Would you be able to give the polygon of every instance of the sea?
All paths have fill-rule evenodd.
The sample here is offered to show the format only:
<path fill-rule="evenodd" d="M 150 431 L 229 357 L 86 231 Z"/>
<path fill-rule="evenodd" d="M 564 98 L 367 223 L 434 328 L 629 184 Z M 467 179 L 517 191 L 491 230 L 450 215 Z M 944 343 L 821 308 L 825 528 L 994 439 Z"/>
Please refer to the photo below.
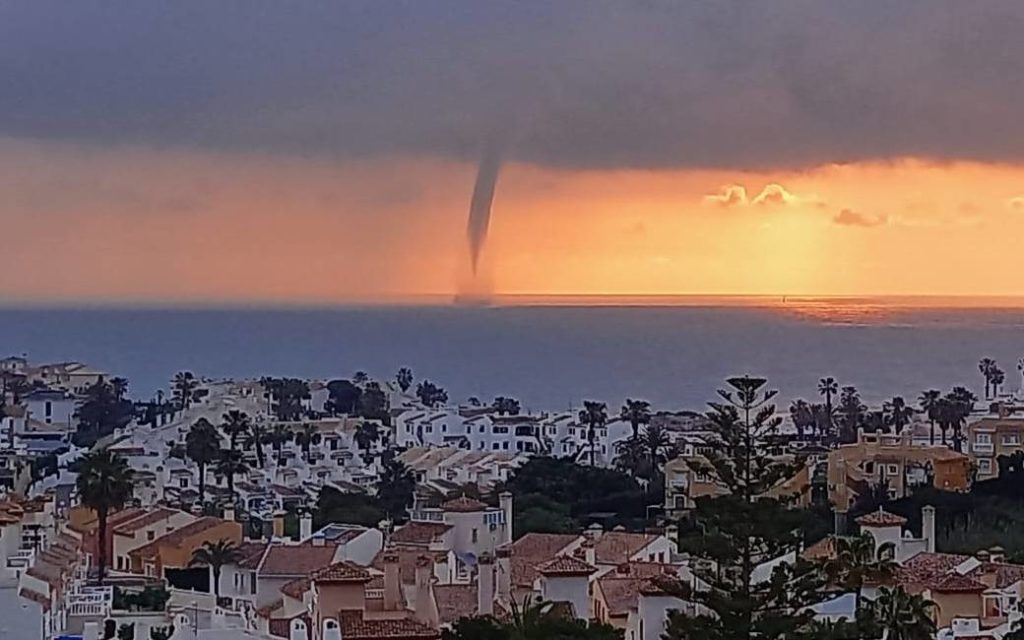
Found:
<path fill-rule="evenodd" d="M 747 374 L 767 377 L 782 403 L 798 398 L 815 399 L 817 379 L 827 375 L 858 389 L 869 404 L 900 395 L 911 401 L 925 389 L 965 385 L 981 392 L 984 386 L 976 365 L 981 357 L 995 358 L 1007 373 L 1007 391 L 1022 386 L 1017 362 L 1024 356 L 1024 298 L 985 298 L 603 297 L 506 296 L 459 305 L 446 298 L 321 307 L 151 307 L 105 306 L 0 308 L 0 354 L 26 355 L 34 362 L 76 360 L 130 379 L 132 397 L 149 399 L 178 371 L 188 370 L 209 378 L 279 376 L 332 379 L 363 371 L 374 377 L 389 378 L 401 367 L 411 367 L 417 380 L 428 379 L 446 388 L 452 401 L 512 395 L 531 411 L 560 411 L 579 407 L 584 400 L 601 400 L 616 408 L 625 398 L 648 399 L 656 409 L 703 409 L 728 376 Z"/>

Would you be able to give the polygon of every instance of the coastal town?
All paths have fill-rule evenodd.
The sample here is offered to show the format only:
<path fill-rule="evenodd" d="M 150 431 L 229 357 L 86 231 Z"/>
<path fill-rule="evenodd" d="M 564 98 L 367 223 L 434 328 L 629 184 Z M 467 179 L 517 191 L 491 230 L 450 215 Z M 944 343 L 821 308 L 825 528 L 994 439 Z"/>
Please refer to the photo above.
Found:
<path fill-rule="evenodd" d="M 325 640 L 497 638 L 514 626 L 534 625 L 531 637 L 655 639 L 690 637 L 722 615 L 722 597 L 746 596 L 748 625 L 771 624 L 803 637 L 886 637 L 1001 640 L 1018 632 L 1024 568 L 1024 544 L 1008 532 L 1016 522 L 1004 512 L 993 526 L 977 504 L 998 497 L 1016 506 L 1024 470 L 1024 407 L 993 360 L 981 361 L 985 399 L 960 386 L 949 392 L 927 391 L 913 404 L 897 397 L 875 409 L 860 402 L 855 390 L 823 377 L 813 402 L 798 400 L 778 413 L 767 381 L 748 377 L 728 379 L 707 412 L 656 410 L 643 401 L 629 399 L 618 412 L 594 400 L 571 412 L 525 414 L 513 397 L 453 403 L 443 388 L 404 369 L 387 381 L 361 374 L 329 381 L 289 379 L 213 380 L 182 371 L 151 401 L 131 401 L 128 380 L 78 362 L 36 364 L 21 356 L 0 360 L 4 402 L 0 459 L 0 593 L 14 593 L 39 615 L 40 638 Z"/>

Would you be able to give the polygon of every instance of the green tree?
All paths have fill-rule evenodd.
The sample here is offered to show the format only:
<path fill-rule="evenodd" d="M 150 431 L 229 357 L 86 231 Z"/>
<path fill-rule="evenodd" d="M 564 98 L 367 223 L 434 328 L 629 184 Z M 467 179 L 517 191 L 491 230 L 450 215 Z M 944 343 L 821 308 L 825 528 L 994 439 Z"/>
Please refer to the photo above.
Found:
<path fill-rule="evenodd" d="M 281 421 L 290 422 L 299 420 L 304 413 L 303 402 L 311 397 L 308 383 L 304 380 L 295 378 L 268 378 L 261 381 L 269 399 L 271 408 L 276 418 Z"/>
<path fill-rule="evenodd" d="M 412 369 L 405 367 L 399 369 L 396 375 L 396 381 L 402 391 L 406 393 L 411 386 L 414 379 Z"/>
<path fill-rule="evenodd" d="M 325 486 L 320 489 L 314 514 L 314 525 L 319 528 L 331 523 L 340 523 L 361 525 L 368 527 L 377 527 L 379 523 L 387 518 L 387 514 L 380 501 L 376 497 L 361 493 L 344 493 L 330 486 Z"/>
<path fill-rule="evenodd" d="M 640 437 L 630 437 L 616 443 L 616 453 L 613 463 L 616 468 L 635 477 L 643 477 L 647 475 L 646 466 L 649 461 L 646 447 Z"/>
<path fill-rule="evenodd" d="M 833 417 L 833 399 L 839 392 L 839 387 L 837 381 L 831 377 L 824 377 L 819 380 L 818 387 L 819 394 L 825 398 L 825 406 L 828 423 L 827 428 L 831 431 L 833 427 L 832 421 Z"/>
<path fill-rule="evenodd" d="M 258 466 L 262 469 L 265 465 L 265 460 L 264 445 L 270 443 L 270 432 L 262 421 L 258 420 L 251 423 L 248 433 L 245 439 L 245 448 L 254 448 L 257 459 Z"/>
<path fill-rule="evenodd" d="M 133 488 L 131 471 L 124 459 L 106 449 L 85 454 L 81 461 L 76 482 L 76 488 L 82 503 L 93 510 L 97 516 L 97 531 L 99 540 L 106 540 L 108 516 L 110 512 L 122 508 L 132 495 Z M 106 545 L 99 544 L 97 550 L 98 582 L 103 583 L 108 559 Z"/>
<path fill-rule="evenodd" d="M 321 441 L 321 437 L 317 428 L 315 425 L 306 423 L 300 429 L 294 432 L 294 440 L 300 447 L 307 462 L 311 464 L 312 460 L 311 450 L 312 446 L 317 444 Z"/>
<path fill-rule="evenodd" d="M 900 434 L 905 426 L 909 424 L 913 417 L 914 411 L 912 407 L 908 406 L 902 397 L 897 396 L 883 404 L 884 421 L 887 426 L 892 426 L 896 434 Z"/>
<path fill-rule="evenodd" d="M 390 424 L 390 419 L 388 401 L 387 396 L 377 382 L 367 382 L 363 388 L 358 404 L 360 417 L 371 420 L 378 420 L 385 424 Z"/>
<path fill-rule="evenodd" d="M 185 448 L 187 457 L 197 464 L 198 470 L 198 489 L 200 505 L 205 502 L 205 486 L 207 466 L 216 462 L 219 458 L 220 442 L 220 436 L 213 424 L 204 418 L 200 418 L 192 426 L 186 436 Z"/>
<path fill-rule="evenodd" d="M 549 602 L 532 602 L 525 597 L 522 603 L 511 602 L 511 616 L 505 619 L 499 619 L 492 616 L 479 616 L 460 619 L 442 633 L 442 640 L 622 640 L 623 631 L 595 621 L 587 622 L 568 615 L 565 610 Z"/>
<path fill-rule="evenodd" d="M 513 398 L 500 396 L 495 398 L 492 404 L 492 408 L 496 411 L 499 416 L 510 415 L 519 415 L 521 408 L 520 403 Z"/>
<path fill-rule="evenodd" d="M 356 384 L 361 386 L 365 384 L 369 381 L 369 377 L 367 373 L 361 370 L 355 372 L 352 377 L 352 382 Z"/>
<path fill-rule="evenodd" d="M 653 480 L 660 474 L 660 468 L 665 463 L 666 454 L 670 445 L 668 435 L 664 427 L 657 425 L 648 425 L 644 431 L 642 439 L 648 460 L 650 472 L 648 479 Z"/>
<path fill-rule="evenodd" d="M 218 457 L 216 469 L 216 473 L 225 477 L 229 494 L 230 504 L 235 504 L 235 495 L 234 480 L 236 475 L 241 475 L 245 474 L 249 471 L 249 467 L 242 458 L 240 452 L 229 449 L 222 449 Z"/>
<path fill-rule="evenodd" d="M 898 565 L 891 559 L 894 548 L 891 543 L 876 550 L 874 537 L 866 533 L 855 537 L 840 537 L 835 540 L 836 550 L 835 556 L 825 562 L 823 568 L 828 581 L 855 595 L 855 611 L 860 613 L 861 609 L 863 587 L 866 581 L 877 582 L 892 578 Z"/>
<path fill-rule="evenodd" d="M 354 440 L 359 448 L 368 454 L 373 444 L 380 440 L 380 435 L 379 430 L 376 424 L 371 422 L 362 422 L 357 428 L 354 435 Z"/>
<path fill-rule="evenodd" d="M 978 368 L 984 380 L 985 386 L 985 400 L 989 399 L 991 395 L 992 374 L 997 365 L 996 361 L 994 359 L 985 357 L 980 360 Z"/>
<path fill-rule="evenodd" d="M 340 415 L 338 414 L 351 415 L 356 413 L 362 392 L 361 388 L 347 380 L 335 380 L 329 382 L 327 385 L 329 396 L 326 406 L 327 410 L 333 415 Z"/>
<path fill-rule="evenodd" d="M 274 425 L 267 436 L 267 440 L 275 452 L 277 465 L 281 467 L 284 463 L 283 456 L 283 446 L 292 440 L 294 436 L 293 432 L 286 425 L 278 423 Z"/>
<path fill-rule="evenodd" d="M 118 399 L 111 384 L 101 380 L 89 387 L 86 391 L 84 398 L 75 411 L 79 423 L 77 432 L 73 435 L 73 441 L 76 446 L 87 448 L 95 444 L 98 439 L 112 434 L 116 429 L 126 427 L 132 420 L 134 413 L 134 406 L 129 400 Z"/>
<path fill-rule="evenodd" d="M 188 566 L 194 567 L 201 566 L 210 568 L 212 575 L 214 596 L 219 598 L 219 586 L 222 569 L 224 566 L 237 563 L 241 556 L 238 548 L 233 541 L 225 539 L 214 541 L 204 541 L 202 546 L 194 550 Z"/>
<path fill-rule="evenodd" d="M 639 427 L 650 423 L 651 417 L 650 402 L 639 400 L 626 399 L 620 411 L 620 419 L 630 423 L 632 430 L 632 436 L 636 439 L 639 435 Z"/>
<path fill-rule="evenodd" d="M 940 414 L 945 419 L 945 423 L 953 430 L 953 447 L 957 452 L 962 451 L 963 439 L 963 429 L 969 416 L 973 412 L 977 398 L 974 393 L 962 386 L 957 386 L 945 397 Z"/>
<path fill-rule="evenodd" d="M 841 417 L 841 433 L 840 440 L 845 443 L 856 442 L 857 430 L 864 419 L 867 407 L 863 404 L 855 387 L 851 386 L 846 386 L 841 389 L 840 402 L 838 408 L 838 412 Z"/>
<path fill-rule="evenodd" d="M 172 394 L 179 409 L 180 410 L 188 409 L 195 401 L 199 383 L 192 372 L 188 371 L 183 371 L 176 374 L 172 380 Z"/>
<path fill-rule="evenodd" d="M 918 401 L 919 406 L 926 415 L 930 424 L 930 444 L 935 445 L 935 429 L 938 416 L 939 402 L 941 398 L 941 392 L 937 390 L 926 390 L 920 395 Z"/>
<path fill-rule="evenodd" d="M 406 519 L 406 509 L 411 505 L 416 485 L 416 478 L 412 471 L 407 468 L 405 464 L 395 458 L 385 462 L 377 487 L 377 497 L 382 506 L 391 519 L 397 521 Z"/>
<path fill-rule="evenodd" d="M 920 595 L 909 594 L 901 587 L 891 588 L 881 587 L 877 598 L 874 602 L 873 615 L 883 634 L 884 640 L 934 640 L 937 630 L 935 620 L 936 604 Z"/>
<path fill-rule="evenodd" d="M 439 405 L 445 405 L 448 401 L 448 395 L 446 391 L 429 380 L 423 380 L 416 386 L 416 394 L 422 404 L 429 408 L 433 408 Z"/>
<path fill-rule="evenodd" d="M 578 417 L 580 424 L 585 425 L 587 429 L 586 435 L 589 449 L 589 459 L 591 467 L 596 464 L 595 455 L 596 440 L 597 430 L 605 426 L 608 418 L 607 413 L 607 408 L 605 403 L 593 401 L 584 401 L 584 407 L 579 413 Z"/>
<path fill-rule="evenodd" d="M 248 415 L 240 410 L 231 410 L 222 415 L 221 429 L 229 437 L 229 449 L 233 452 L 237 450 L 238 439 L 244 436 L 250 432 L 252 424 Z"/>
<path fill-rule="evenodd" d="M 804 400 L 797 399 L 791 403 L 789 410 L 791 421 L 796 429 L 799 438 L 803 438 L 805 432 L 809 429 L 813 430 L 815 426 L 815 418 L 812 412 L 811 406 Z"/>
<path fill-rule="evenodd" d="M 993 398 L 999 398 L 1000 387 L 1005 383 L 1006 376 L 1004 371 L 997 366 L 992 370 L 991 375 Z"/>
<path fill-rule="evenodd" d="M 119 402 L 124 401 L 129 388 L 129 381 L 123 377 L 112 377 L 109 382 L 111 390 L 115 398 Z"/>
<path fill-rule="evenodd" d="M 792 637 L 809 626 L 813 615 L 805 608 L 820 598 L 822 582 L 819 568 L 800 559 L 775 565 L 771 575 L 759 580 L 754 570 L 765 561 L 791 553 L 796 555 L 801 545 L 800 529 L 804 514 L 780 500 L 761 497 L 794 469 L 768 455 L 765 440 L 776 433 L 781 419 L 775 416 L 774 390 L 766 390 L 766 379 L 746 377 L 729 378 L 727 388 L 718 392 L 723 402 L 711 402 L 711 428 L 716 434 L 720 445 L 707 455 L 710 472 L 727 491 L 724 495 L 699 497 L 691 518 L 680 538 L 681 549 L 707 562 L 696 574 L 708 587 L 695 590 L 690 599 L 703 608 L 700 613 L 672 612 L 665 636 L 667 640 L 779 640 Z"/>

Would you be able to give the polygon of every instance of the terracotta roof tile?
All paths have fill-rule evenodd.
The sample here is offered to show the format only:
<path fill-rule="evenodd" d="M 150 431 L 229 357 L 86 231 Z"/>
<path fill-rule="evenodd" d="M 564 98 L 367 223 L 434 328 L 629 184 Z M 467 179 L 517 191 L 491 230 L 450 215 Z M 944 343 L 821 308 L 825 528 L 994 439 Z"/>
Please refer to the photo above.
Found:
<path fill-rule="evenodd" d="M 901 526 L 907 522 L 906 518 L 883 510 L 880 507 L 878 511 L 872 512 L 857 518 L 856 522 L 862 526 L 875 527 Z"/>
<path fill-rule="evenodd" d="M 967 560 L 970 556 L 953 554 L 923 552 L 912 557 L 897 568 L 895 579 L 898 585 L 911 588 L 915 586 L 926 587 L 930 585 L 957 566 Z"/>
<path fill-rule="evenodd" d="M 416 544 L 427 545 L 453 528 L 451 524 L 428 522 L 411 522 L 394 531 L 390 539 L 394 544 Z"/>
<path fill-rule="evenodd" d="M 435 597 L 442 624 L 450 624 L 462 618 L 476 615 L 478 608 L 478 597 L 477 586 L 472 584 L 464 585 L 460 584 L 434 585 Z"/>
<path fill-rule="evenodd" d="M 631 609 L 637 609 L 639 600 L 639 588 L 643 578 L 624 577 L 603 577 L 598 579 L 599 588 L 604 597 L 609 616 L 618 617 L 627 615 Z"/>
<path fill-rule="evenodd" d="M 129 552 L 129 556 L 145 558 L 154 556 L 161 546 L 177 546 L 192 536 L 198 535 L 221 524 L 225 521 L 215 517 L 203 517 L 156 539 L 152 542 Z"/>
<path fill-rule="evenodd" d="M 34 590 L 26 588 L 21 588 L 19 591 L 19 596 L 40 605 L 44 611 L 49 611 L 51 606 L 50 599 L 46 596 Z"/>
<path fill-rule="evenodd" d="M 333 561 L 336 550 L 336 546 L 332 544 L 317 546 L 306 543 L 299 545 L 273 545 L 267 552 L 258 571 L 260 576 L 305 577 L 312 572 L 330 565 Z"/>
<path fill-rule="evenodd" d="M 398 558 L 400 579 L 403 584 L 415 584 L 415 574 L 416 564 L 418 560 L 425 552 L 422 548 L 397 548 L 385 551 L 381 549 L 371 562 L 371 566 L 375 569 L 383 571 L 385 566 L 384 557 L 389 553 L 395 554 Z"/>
<path fill-rule="evenodd" d="M 308 592 L 312 583 L 309 578 L 299 578 L 288 582 L 280 587 L 280 592 L 287 596 L 297 600 L 302 600 L 306 592 Z"/>
<path fill-rule="evenodd" d="M 466 496 L 459 497 L 441 504 L 441 509 L 445 511 L 451 512 L 470 513 L 484 511 L 490 508 L 485 503 Z"/>
<path fill-rule="evenodd" d="M 596 560 L 600 564 L 618 564 L 630 561 L 631 557 L 655 541 L 658 536 L 653 534 L 610 531 L 601 534 L 594 542 Z"/>
<path fill-rule="evenodd" d="M 595 572 L 596 568 L 583 561 L 570 556 L 559 556 L 537 566 L 536 569 L 541 575 L 548 576 L 588 576 Z"/>
<path fill-rule="evenodd" d="M 829 535 L 806 548 L 801 555 L 804 559 L 808 561 L 829 559 L 835 556 L 836 551 L 835 536 Z"/>
<path fill-rule="evenodd" d="M 364 619 L 361 611 L 343 611 L 338 618 L 344 640 L 375 640 L 379 639 L 404 640 L 435 640 L 440 637 L 440 632 L 411 619 Z"/>
<path fill-rule="evenodd" d="M 511 562 L 513 583 L 517 586 L 532 587 L 534 582 L 539 576 L 536 566 L 560 554 L 568 547 L 580 539 L 580 535 L 570 534 L 558 534 L 528 533 L 514 542 L 511 548 Z"/>
<path fill-rule="evenodd" d="M 179 512 L 171 509 L 159 508 L 153 511 L 143 513 L 139 516 L 128 520 L 116 526 L 112 529 L 113 533 L 128 536 L 134 535 L 135 532 L 149 526 L 169 518 Z"/>
<path fill-rule="evenodd" d="M 266 543 L 251 542 L 240 545 L 238 548 L 239 559 L 237 564 L 242 569 L 256 570 L 268 546 Z"/>
<path fill-rule="evenodd" d="M 313 572 L 309 576 L 310 582 L 324 583 L 360 582 L 365 583 L 370 581 L 372 577 L 368 571 L 354 564 L 345 561 L 341 561 L 328 566 Z"/>
<path fill-rule="evenodd" d="M 929 585 L 932 590 L 949 593 L 960 592 L 980 592 L 985 591 L 988 587 L 984 584 L 972 578 L 954 572 L 944 575 Z"/>

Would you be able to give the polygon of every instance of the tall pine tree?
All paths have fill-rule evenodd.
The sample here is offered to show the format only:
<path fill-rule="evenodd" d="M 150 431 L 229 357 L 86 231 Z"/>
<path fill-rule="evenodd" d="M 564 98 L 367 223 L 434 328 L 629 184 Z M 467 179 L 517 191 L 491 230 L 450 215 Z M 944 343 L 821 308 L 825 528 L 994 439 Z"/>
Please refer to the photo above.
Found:
<path fill-rule="evenodd" d="M 699 498 L 687 521 L 681 524 L 680 548 L 694 559 L 692 566 L 699 583 L 688 597 L 696 606 L 692 612 L 672 612 L 664 638 L 671 640 L 780 640 L 817 635 L 806 606 L 821 600 L 821 568 L 800 559 L 802 512 L 790 508 L 786 500 L 768 497 L 766 493 L 795 470 L 767 455 L 766 438 L 776 432 L 781 421 L 772 402 L 777 392 L 768 388 L 766 379 L 742 377 L 727 380 L 728 388 L 717 391 L 722 401 L 711 403 L 709 416 L 718 440 L 705 471 L 716 476 L 723 490 L 720 495 Z M 785 556 L 788 561 L 762 566 L 765 562 Z"/>

